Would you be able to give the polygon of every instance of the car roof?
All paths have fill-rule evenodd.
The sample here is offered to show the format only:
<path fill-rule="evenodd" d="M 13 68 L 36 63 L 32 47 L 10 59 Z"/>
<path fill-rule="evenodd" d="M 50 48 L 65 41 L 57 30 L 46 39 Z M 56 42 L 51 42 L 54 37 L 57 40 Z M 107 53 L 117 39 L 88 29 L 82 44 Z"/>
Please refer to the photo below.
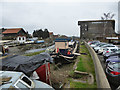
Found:
<path fill-rule="evenodd" d="M 4 84 L 1 86 L 0 85 L 0 89 L 3 88 L 8 88 L 16 82 L 23 74 L 22 72 L 18 72 L 10 71 L 0 71 L 0 78 L 2 78 L 3 80 L 3 78 L 7 79 L 8 78 L 12 78 L 8 81 L 5 82 L 10 82 L 12 83 Z M 1 82 L 2 82 L 2 81 L 1 80 Z"/>
<path fill-rule="evenodd" d="M 118 49 L 118 47 L 105 47 L 108 49 Z"/>

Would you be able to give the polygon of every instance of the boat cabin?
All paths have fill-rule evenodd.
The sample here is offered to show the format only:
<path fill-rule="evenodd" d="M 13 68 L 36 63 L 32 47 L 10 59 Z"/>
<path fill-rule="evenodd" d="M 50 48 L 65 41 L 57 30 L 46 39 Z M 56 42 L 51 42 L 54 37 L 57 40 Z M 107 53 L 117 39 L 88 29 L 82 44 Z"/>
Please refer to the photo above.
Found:
<path fill-rule="evenodd" d="M 57 54 L 59 50 L 63 50 L 66 51 L 69 47 L 69 43 L 70 39 L 68 38 L 57 38 L 55 41 L 55 46 L 56 52 Z"/>

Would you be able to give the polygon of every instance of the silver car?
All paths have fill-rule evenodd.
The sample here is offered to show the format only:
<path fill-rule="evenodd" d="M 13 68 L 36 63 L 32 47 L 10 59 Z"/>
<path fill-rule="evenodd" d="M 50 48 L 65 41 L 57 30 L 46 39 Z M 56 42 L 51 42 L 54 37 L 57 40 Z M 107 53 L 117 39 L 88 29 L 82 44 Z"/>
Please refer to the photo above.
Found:
<path fill-rule="evenodd" d="M 11 89 L 9 88 L 14 89 L 20 89 L 18 90 L 24 89 L 29 90 L 34 89 L 38 88 L 36 89 L 45 88 L 52 90 L 54 90 L 51 86 L 47 84 L 37 80 L 33 80 L 28 77 L 23 73 L 21 72 L 7 71 L 0 71 L 0 80 L 1 78 L 0 83 L 0 90 L 4 89 L 5 87 L 5 90 L 7 89 Z"/>

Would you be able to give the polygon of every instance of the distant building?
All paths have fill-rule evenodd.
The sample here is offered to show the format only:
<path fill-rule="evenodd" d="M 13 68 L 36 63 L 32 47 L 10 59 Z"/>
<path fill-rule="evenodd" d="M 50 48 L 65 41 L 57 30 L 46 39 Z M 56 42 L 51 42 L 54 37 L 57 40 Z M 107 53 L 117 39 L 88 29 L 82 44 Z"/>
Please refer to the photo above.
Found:
<path fill-rule="evenodd" d="M 49 37 L 52 38 L 53 38 L 53 34 L 54 36 L 53 32 L 49 32 Z"/>
<path fill-rule="evenodd" d="M 2 32 L 3 36 L 3 39 L 16 40 L 21 43 L 25 42 L 26 40 L 27 33 L 25 32 L 23 28 L 14 28 L 12 29 L 6 29 L 6 30 Z"/>
<path fill-rule="evenodd" d="M 60 37 L 59 35 L 53 35 L 54 39 Z"/>
<path fill-rule="evenodd" d="M 93 39 L 91 40 L 95 39 L 99 39 L 98 40 L 102 39 L 102 40 L 107 38 L 105 37 L 110 37 L 115 36 L 115 20 L 93 20 L 91 21 L 78 21 L 78 25 L 80 26 L 80 38 L 83 39 Z"/>

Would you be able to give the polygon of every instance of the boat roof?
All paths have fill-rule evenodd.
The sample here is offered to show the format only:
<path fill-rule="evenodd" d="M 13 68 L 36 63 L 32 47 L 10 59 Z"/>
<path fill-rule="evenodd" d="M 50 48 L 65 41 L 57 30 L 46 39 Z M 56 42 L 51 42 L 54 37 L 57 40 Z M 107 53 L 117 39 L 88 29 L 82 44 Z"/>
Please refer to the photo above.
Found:
<path fill-rule="evenodd" d="M 29 76 L 39 67 L 41 66 L 46 62 L 44 61 L 52 63 L 53 61 L 53 60 L 48 53 L 42 53 L 34 56 L 28 57 L 30 56 L 22 56 L 18 55 L 10 56 L 6 58 L 3 58 L 2 60 L 2 64 L 0 64 L 0 67 L 2 67 L 2 70 L 7 71 L 17 71 L 22 72 L 28 76 Z"/>
<path fill-rule="evenodd" d="M 2 88 L 8 88 L 18 80 L 23 74 L 22 72 L 18 72 L 10 71 L 0 71 L 0 78 L 1 80 L 2 78 L 1 83 L 2 84 L 3 79 L 5 79 L 3 80 L 10 83 L 4 84 L 2 85 L 0 86 L 0 90 L 2 90 Z"/>
<path fill-rule="evenodd" d="M 71 40 L 70 38 L 57 38 L 56 37 L 55 42 L 67 42 Z"/>

